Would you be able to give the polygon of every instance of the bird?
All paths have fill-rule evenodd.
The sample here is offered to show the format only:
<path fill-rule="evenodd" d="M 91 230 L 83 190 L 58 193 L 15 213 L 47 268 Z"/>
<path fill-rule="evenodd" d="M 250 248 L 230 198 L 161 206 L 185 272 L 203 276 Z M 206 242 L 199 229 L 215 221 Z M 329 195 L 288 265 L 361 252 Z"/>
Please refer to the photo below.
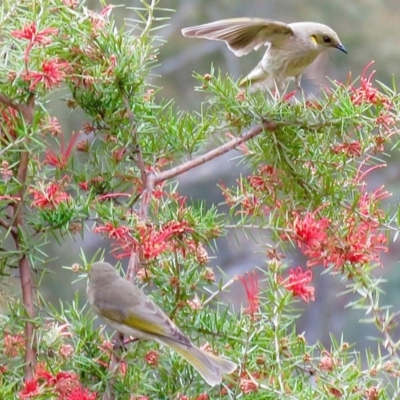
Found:
<path fill-rule="evenodd" d="M 87 296 L 90 304 L 96 314 L 112 327 L 121 333 L 145 340 L 152 340 L 169 347 L 175 351 L 194 367 L 211 387 L 221 383 L 223 374 L 231 374 L 238 366 L 231 361 L 206 352 L 195 346 L 166 315 L 157 304 L 153 301 L 139 288 L 119 275 L 111 264 L 104 262 L 94 262 L 88 274 Z"/>
<path fill-rule="evenodd" d="M 246 55 L 253 50 L 257 50 L 264 46 L 268 47 L 262 59 L 254 69 L 238 83 L 240 87 L 250 86 L 253 91 L 259 89 L 270 89 L 277 88 L 280 92 L 285 88 L 290 80 L 294 79 L 297 87 L 301 89 L 300 82 L 302 73 L 317 57 L 321 53 L 330 48 L 335 48 L 347 54 L 347 50 L 341 42 L 336 32 L 328 26 L 320 23 L 312 22 L 297 22 L 287 24 L 283 22 L 258 18 L 235 18 L 221 20 L 201 25 L 189 27 L 182 29 L 183 36 L 191 38 L 203 38 L 211 40 L 224 41 L 232 52 L 239 57 Z"/>

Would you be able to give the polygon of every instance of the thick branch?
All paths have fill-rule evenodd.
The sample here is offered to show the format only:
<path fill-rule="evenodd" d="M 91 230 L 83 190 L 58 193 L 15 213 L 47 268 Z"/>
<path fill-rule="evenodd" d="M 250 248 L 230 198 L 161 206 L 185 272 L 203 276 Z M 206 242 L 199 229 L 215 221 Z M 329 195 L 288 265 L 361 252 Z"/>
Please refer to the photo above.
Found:
<path fill-rule="evenodd" d="M 205 163 L 226 153 L 265 131 L 272 131 L 276 129 L 279 123 L 269 121 L 265 121 L 262 125 L 257 125 L 244 134 L 198 157 L 188 161 L 178 166 L 160 173 L 155 178 L 155 184 L 162 182 L 175 177 L 187 171 Z"/>
<path fill-rule="evenodd" d="M 30 264 L 25 253 L 18 262 L 23 302 L 27 316 L 27 321 L 25 324 L 25 337 L 26 341 L 25 356 L 25 380 L 33 380 L 34 367 L 36 363 L 36 350 L 34 330 L 34 326 L 31 321 L 35 318 L 33 287 Z M 22 237 L 19 233 L 24 226 L 24 220 L 23 207 L 29 159 L 29 150 L 23 149 L 20 154 L 20 159 L 17 174 L 17 179 L 20 186 L 16 197 L 18 200 L 12 205 L 13 217 L 11 232 L 15 245 L 17 251 L 21 251 L 25 247 L 22 242 Z M 3 94 L 0 93 L 0 102 L 5 105 L 19 111 L 23 116 L 26 126 L 30 126 L 33 121 L 34 99 L 33 94 L 29 97 L 26 105 L 22 104 L 16 104 Z"/>

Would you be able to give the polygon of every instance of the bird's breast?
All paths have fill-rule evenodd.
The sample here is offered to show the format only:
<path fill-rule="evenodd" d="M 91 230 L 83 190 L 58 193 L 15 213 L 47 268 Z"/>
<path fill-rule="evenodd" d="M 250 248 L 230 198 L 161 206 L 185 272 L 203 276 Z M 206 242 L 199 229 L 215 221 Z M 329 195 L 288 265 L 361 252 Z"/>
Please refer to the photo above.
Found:
<path fill-rule="evenodd" d="M 286 48 L 275 48 L 271 46 L 266 52 L 261 62 L 262 68 L 271 75 L 276 78 L 286 78 L 296 76 L 301 74 L 307 66 L 308 66 L 316 59 L 320 52 L 314 49 L 289 46 Z"/>

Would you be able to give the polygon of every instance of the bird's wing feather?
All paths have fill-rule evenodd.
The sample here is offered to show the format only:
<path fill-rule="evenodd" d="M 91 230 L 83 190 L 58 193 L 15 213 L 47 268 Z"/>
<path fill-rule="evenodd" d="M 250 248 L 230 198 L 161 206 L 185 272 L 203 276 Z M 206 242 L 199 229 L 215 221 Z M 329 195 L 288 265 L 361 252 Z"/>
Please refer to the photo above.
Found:
<path fill-rule="evenodd" d="M 273 44 L 289 36 L 293 35 L 292 29 L 286 24 L 282 22 L 263 19 L 251 18 L 236 18 L 217 21 L 202 25 L 182 29 L 182 34 L 187 37 L 194 37 L 225 41 L 229 48 L 239 57 L 247 54 L 253 50 L 257 50 L 263 45 L 269 43 Z"/>
<path fill-rule="evenodd" d="M 106 289 L 103 292 L 100 298 L 95 299 L 95 306 L 101 316 L 110 321 L 129 326 L 139 331 L 158 336 L 163 336 L 180 343 L 187 345 L 191 344 L 190 340 L 186 337 L 157 305 L 138 288 L 131 283 L 121 277 L 118 282 L 119 286 L 119 290 L 112 290 L 110 293 L 111 298 L 107 298 Z"/>

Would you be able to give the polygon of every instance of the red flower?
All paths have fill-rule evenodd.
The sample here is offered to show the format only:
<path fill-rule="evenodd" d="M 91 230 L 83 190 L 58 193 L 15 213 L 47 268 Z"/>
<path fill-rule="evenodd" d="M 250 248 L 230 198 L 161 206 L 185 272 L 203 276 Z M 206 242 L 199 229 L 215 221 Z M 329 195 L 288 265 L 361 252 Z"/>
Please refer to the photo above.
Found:
<path fill-rule="evenodd" d="M 66 400 L 96 400 L 97 396 L 97 394 L 93 392 L 89 392 L 91 391 L 80 386 L 75 388 L 74 388 L 70 393 L 63 398 Z"/>
<path fill-rule="evenodd" d="M 59 62 L 58 58 L 50 60 L 44 60 L 42 64 L 42 72 L 33 71 L 29 71 L 25 72 L 24 77 L 25 81 L 30 81 L 29 91 L 33 91 L 39 83 L 43 82 L 45 88 L 50 89 L 55 86 L 58 86 L 63 80 L 65 76 L 64 70 L 70 66 L 67 62 Z"/>
<path fill-rule="evenodd" d="M 3 347 L 4 349 L 4 354 L 8 357 L 16 357 L 19 353 L 23 351 L 25 344 L 25 339 L 20 335 L 13 335 L 6 333 L 4 337 Z"/>
<path fill-rule="evenodd" d="M 24 54 L 24 58 L 25 64 L 29 58 L 29 54 L 34 44 L 39 44 L 46 45 L 51 42 L 51 38 L 47 37 L 50 35 L 55 35 L 59 32 L 57 28 L 46 28 L 39 32 L 37 30 L 37 25 L 33 22 L 25 25 L 22 30 L 16 30 L 11 32 L 12 36 L 18 39 L 27 39 L 29 42 Z"/>
<path fill-rule="evenodd" d="M 339 153 L 343 153 L 349 156 L 360 156 L 362 151 L 361 147 L 361 143 L 357 141 L 352 141 L 354 142 L 346 142 L 339 145 L 334 146 L 332 149 L 333 152 L 337 154 Z"/>
<path fill-rule="evenodd" d="M 367 69 L 373 64 L 373 60 L 365 67 L 361 75 L 361 79 L 360 80 L 361 84 L 359 88 L 350 87 L 351 94 L 350 99 L 354 105 L 360 105 L 364 103 L 368 103 L 376 105 L 383 105 L 384 108 L 388 109 L 391 105 L 389 98 L 385 95 L 381 93 L 375 88 L 372 85 L 371 81 L 376 71 L 372 71 L 372 73 L 367 77 L 365 77 Z"/>
<path fill-rule="evenodd" d="M 157 351 L 151 350 L 146 353 L 145 357 L 144 357 L 146 362 L 150 365 L 154 366 L 158 366 L 159 358 L 159 354 Z"/>
<path fill-rule="evenodd" d="M 67 149 L 64 148 L 64 140 L 62 132 L 61 135 L 60 154 L 56 154 L 53 150 L 49 149 L 46 152 L 46 157 L 43 164 L 49 164 L 61 170 L 66 168 L 69 159 L 73 149 L 74 144 L 79 136 L 79 134 L 74 133 L 72 134 Z"/>
<path fill-rule="evenodd" d="M 37 379 L 33 379 L 31 380 L 25 381 L 23 389 L 19 392 L 19 398 L 22 399 L 32 398 L 40 394 L 40 387 L 39 387 Z"/>
<path fill-rule="evenodd" d="M 197 400 L 209 400 L 209 397 L 207 393 L 203 393 L 199 395 L 194 399 Z"/>
<path fill-rule="evenodd" d="M 74 373 L 63 371 L 59 371 L 54 377 L 54 379 L 52 383 L 55 387 L 55 389 L 61 396 L 70 394 L 74 390 L 80 388 L 79 380 L 78 376 Z"/>
<path fill-rule="evenodd" d="M 98 233 L 103 232 L 107 233 L 109 238 L 119 240 L 124 239 L 129 232 L 129 228 L 125 226 L 123 226 L 115 227 L 112 223 L 108 222 L 103 226 L 101 227 L 97 227 L 93 229 L 94 233 Z"/>
<path fill-rule="evenodd" d="M 176 242 L 173 236 L 178 235 L 180 236 L 186 233 L 194 231 L 189 227 L 187 222 L 170 221 L 158 230 L 156 227 L 148 225 L 138 225 L 135 230 L 139 239 L 128 235 L 117 241 L 117 247 L 114 252 L 122 250 L 116 257 L 119 258 L 129 257 L 132 251 L 140 252 L 143 258 L 148 260 L 156 257 L 160 254 L 166 251 L 175 249 Z"/>
<path fill-rule="evenodd" d="M 258 311 L 259 307 L 259 285 L 258 276 L 254 270 L 251 274 L 248 272 L 246 273 L 247 279 L 243 276 L 240 276 L 239 279 L 243 285 L 245 289 L 247 297 L 248 303 L 248 307 L 244 310 L 245 314 L 248 314 L 254 317 L 254 314 Z"/>
<path fill-rule="evenodd" d="M 47 208 L 49 209 L 53 209 L 60 203 L 65 202 L 71 200 L 71 196 L 67 193 L 60 190 L 60 187 L 56 184 L 52 183 L 46 187 L 41 186 L 41 191 L 35 189 L 31 189 L 30 192 L 33 193 L 34 200 L 31 205 L 43 209 Z"/>
<path fill-rule="evenodd" d="M 19 39 L 27 39 L 32 43 L 47 44 L 51 42 L 51 40 L 47 35 L 55 35 L 59 32 L 57 28 L 47 28 L 39 32 L 38 33 L 37 29 L 35 22 L 25 25 L 22 30 L 16 30 L 11 32 L 11 35 Z"/>
<path fill-rule="evenodd" d="M 258 391 L 258 387 L 259 385 L 253 380 L 245 378 L 241 378 L 240 381 L 240 386 L 241 390 L 244 394 L 248 394 L 257 392 Z"/>
<path fill-rule="evenodd" d="M 306 286 L 312 279 L 312 271 L 308 270 L 304 273 L 301 267 L 299 267 L 289 272 L 289 277 L 287 281 L 283 282 L 283 286 L 288 290 L 292 291 L 293 295 L 300 297 L 306 302 L 313 301 L 315 300 L 314 291 L 315 293 L 315 288 L 310 286 Z"/>
<path fill-rule="evenodd" d="M 327 239 L 327 235 L 326 231 L 330 224 L 329 218 L 324 218 L 317 220 L 314 213 L 307 212 L 304 216 L 300 216 L 296 211 L 294 214 L 294 220 L 292 226 L 293 233 L 289 235 L 291 238 L 296 240 L 298 245 L 300 249 L 304 250 L 311 249 L 316 249 L 321 248 Z"/>
<path fill-rule="evenodd" d="M 0 135 L 0 141 L 4 141 L 15 140 L 17 137 L 17 131 L 15 128 L 17 124 L 18 118 L 18 112 L 14 109 L 10 107 L 2 107 L 0 113 L 1 118 Z"/>

